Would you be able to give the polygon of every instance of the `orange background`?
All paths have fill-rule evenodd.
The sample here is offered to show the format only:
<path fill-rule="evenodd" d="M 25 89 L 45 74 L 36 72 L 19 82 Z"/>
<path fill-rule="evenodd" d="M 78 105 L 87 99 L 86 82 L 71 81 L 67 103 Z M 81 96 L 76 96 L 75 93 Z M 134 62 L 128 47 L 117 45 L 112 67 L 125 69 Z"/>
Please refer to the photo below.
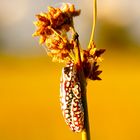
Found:
<path fill-rule="evenodd" d="M 15 35 L 15 31 L 18 24 L 19 24 L 19 28 L 25 28 L 26 33 L 21 30 L 16 30 L 20 34 L 30 35 L 29 36 L 28 40 L 22 36 L 13 39 L 10 43 L 20 38 L 24 43 L 20 42 L 15 43 L 18 47 L 14 47 L 9 49 L 6 45 L 9 39 L 0 42 L 1 49 L 0 50 L 0 140 L 53 140 L 57 139 L 66 140 L 76 140 L 81 139 L 81 134 L 76 134 L 70 131 L 66 125 L 62 116 L 59 99 L 59 89 L 61 70 L 64 65 L 57 63 L 52 63 L 51 58 L 47 57 L 44 49 L 40 48 L 36 40 L 31 38 L 31 34 L 34 30 L 34 25 L 32 25 L 32 18 L 27 20 L 30 24 L 31 32 L 28 31 L 28 26 L 24 24 L 24 20 L 16 23 L 16 26 L 6 25 L 7 26 L 1 25 L 1 32 L 0 36 L 3 37 L 6 30 L 6 28 L 13 29 L 13 35 Z M 103 72 L 100 77 L 104 80 L 100 81 L 88 81 L 87 91 L 89 112 L 89 117 L 91 132 L 91 139 L 96 140 L 140 140 L 140 59 L 140 45 L 131 34 L 127 33 L 129 29 L 121 25 L 99 17 L 97 24 L 96 35 L 96 40 L 97 48 L 106 48 L 106 51 L 104 55 L 104 60 L 101 64 L 101 68 Z M 91 21 L 91 15 L 89 15 L 89 22 L 83 20 L 79 22 L 76 20 L 76 28 L 82 33 L 82 24 L 86 24 L 87 33 L 85 32 L 81 34 L 81 38 L 85 38 L 85 40 L 81 39 L 83 44 L 87 44 L 90 35 Z M 85 7 L 82 3 L 77 6 Z M 31 15 L 33 16 L 36 14 L 34 10 Z M 48 6 L 49 2 L 44 3 Z M 83 19 L 82 17 L 78 19 L 79 20 Z M 30 10 L 34 8 L 31 6 Z M 23 46 L 22 49 L 19 47 Z"/>

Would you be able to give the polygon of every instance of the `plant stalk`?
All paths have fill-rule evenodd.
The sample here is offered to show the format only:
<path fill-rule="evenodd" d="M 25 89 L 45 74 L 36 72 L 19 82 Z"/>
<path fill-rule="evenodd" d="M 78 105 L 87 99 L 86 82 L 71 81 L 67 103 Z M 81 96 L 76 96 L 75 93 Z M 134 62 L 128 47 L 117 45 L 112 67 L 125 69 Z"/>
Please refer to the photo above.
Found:
<path fill-rule="evenodd" d="M 84 127 L 85 127 L 83 131 L 82 132 L 82 140 L 90 140 L 90 128 L 89 124 L 88 109 L 87 99 L 86 90 L 86 78 L 85 80 L 83 73 L 83 69 L 80 73 L 80 78 L 79 76 L 81 83 L 81 87 L 83 88 L 82 91 L 82 98 L 84 110 Z M 97 12 L 97 4 L 96 0 L 93 0 L 93 22 L 92 31 L 89 43 L 88 48 L 90 48 L 90 46 L 94 39 L 95 28 L 96 24 Z"/>
<path fill-rule="evenodd" d="M 93 0 L 93 21 L 92 30 L 89 43 L 88 46 L 89 49 L 90 47 L 90 46 L 94 40 L 94 36 L 96 23 L 97 15 L 97 1 L 95 0 Z"/>
<path fill-rule="evenodd" d="M 84 110 L 84 127 L 85 127 L 83 131 L 82 132 L 82 140 L 90 140 L 90 128 L 89 123 L 88 110 L 87 100 L 86 89 L 86 84 L 84 88 L 85 88 L 85 89 L 82 94 L 83 95 L 82 98 Z"/>
<path fill-rule="evenodd" d="M 90 140 L 90 129 L 89 122 L 88 111 L 87 96 L 86 91 L 86 87 L 87 85 L 86 80 L 84 76 L 83 68 L 82 65 L 80 70 L 79 68 L 79 78 L 81 86 L 82 96 L 82 102 L 84 110 L 84 128 L 82 132 L 82 140 Z"/>
<path fill-rule="evenodd" d="M 81 93 L 82 102 L 84 110 L 84 128 L 82 132 L 82 140 L 90 140 L 90 129 L 89 125 L 88 110 L 87 102 L 86 87 L 87 85 L 86 80 L 85 78 L 82 64 L 80 52 L 80 46 L 78 37 L 78 33 L 77 36 L 77 37 L 75 41 L 76 42 L 77 54 L 77 64 L 78 78 L 80 82 L 81 86 L 81 90 L 82 94 Z"/>

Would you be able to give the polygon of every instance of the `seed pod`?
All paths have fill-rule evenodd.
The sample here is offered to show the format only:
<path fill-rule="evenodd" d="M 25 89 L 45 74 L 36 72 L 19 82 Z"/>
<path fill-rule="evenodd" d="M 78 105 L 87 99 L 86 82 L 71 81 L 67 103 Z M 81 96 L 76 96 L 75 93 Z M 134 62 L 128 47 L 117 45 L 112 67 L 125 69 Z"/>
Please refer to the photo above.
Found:
<path fill-rule="evenodd" d="M 77 132 L 81 132 L 83 130 L 84 124 L 84 111 L 82 102 L 81 97 L 81 86 L 79 80 L 78 82 L 77 71 L 76 65 L 71 62 L 70 61 L 62 70 L 62 74 L 60 86 L 60 97 L 62 113 L 64 117 L 66 124 L 70 127 L 72 131 Z"/>

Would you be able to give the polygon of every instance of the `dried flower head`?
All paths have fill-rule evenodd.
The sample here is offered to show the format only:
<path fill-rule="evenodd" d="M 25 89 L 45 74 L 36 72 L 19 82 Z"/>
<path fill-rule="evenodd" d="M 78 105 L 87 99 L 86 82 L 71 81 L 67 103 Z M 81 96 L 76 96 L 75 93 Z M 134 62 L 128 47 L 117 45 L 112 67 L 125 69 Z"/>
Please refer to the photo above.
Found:
<path fill-rule="evenodd" d="M 37 31 L 32 35 L 35 36 L 40 36 L 40 40 L 39 43 L 45 45 L 48 55 L 52 57 L 53 61 L 57 61 L 61 62 L 65 61 L 67 62 L 72 61 L 76 63 L 78 63 L 77 58 L 79 57 L 78 55 L 77 48 L 81 48 L 80 47 L 79 43 L 77 43 L 78 39 L 78 35 L 75 31 L 73 23 L 73 17 L 77 16 L 80 14 L 80 10 L 75 10 L 75 9 L 74 5 L 68 4 L 63 4 L 62 8 L 58 8 L 48 7 L 48 12 L 42 13 L 36 15 L 38 21 L 34 22 L 34 23 L 37 27 Z M 78 51 L 80 51 L 81 63 L 83 65 L 83 69 L 85 77 L 94 80 L 99 80 L 101 79 L 97 76 L 102 72 L 98 69 L 99 65 L 97 65 L 98 60 L 101 60 L 101 55 L 105 50 L 103 49 L 97 50 L 94 43 L 92 42 L 89 48 L 86 50 L 79 49 Z M 68 32 L 70 31 L 72 37 L 68 39 Z"/>
<path fill-rule="evenodd" d="M 48 7 L 48 12 L 46 13 L 42 13 L 36 16 L 38 20 L 39 21 L 34 22 L 38 29 L 37 30 L 33 35 L 34 36 L 40 36 L 40 44 L 46 43 L 45 44 L 45 45 L 48 51 L 48 54 L 53 57 L 53 60 L 63 61 L 64 59 L 68 59 L 70 58 L 69 53 L 73 48 L 73 44 L 71 40 L 69 39 L 68 38 L 67 32 L 73 28 L 73 17 L 77 16 L 80 14 L 80 10 L 75 10 L 75 9 L 74 5 L 67 4 L 63 4 L 62 8 L 58 8 Z"/>

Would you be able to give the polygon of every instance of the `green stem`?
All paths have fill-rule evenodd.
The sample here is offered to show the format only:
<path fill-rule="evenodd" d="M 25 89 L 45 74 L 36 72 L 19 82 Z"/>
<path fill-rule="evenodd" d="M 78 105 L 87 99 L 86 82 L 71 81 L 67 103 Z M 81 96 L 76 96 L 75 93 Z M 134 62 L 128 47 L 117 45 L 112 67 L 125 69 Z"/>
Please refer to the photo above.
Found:
<path fill-rule="evenodd" d="M 84 89 L 82 95 L 83 95 L 82 98 L 84 110 L 84 115 L 85 113 L 84 118 L 85 116 L 84 121 L 84 125 L 85 127 L 83 131 L 82 132 L 82 140 L 90 140 L 90 128 L 89 123 L 88 110 L 87 100 L 86 89 L 86 84 L 83 80 L 84 85 Z"/>
<path fill-rule="evenodd" d="M 87 85 L 86 80 L 84 74 L 81 58 L 80 51 L 80 46 L 79 42 L 78 35 L 75 30 L 73 25 L 73 21 L 72 23 L 72 27 L 73 37 L 75 41 L 76 45 L 75 43 L 76 49 L 76 60 L 77 64 L 78 76 L 81 86 L 82 96 L 82 100 L 84 111 L 84 128 L 82 132 L 82 140 L 90 140 L 90 128 L 89 124 L 88 109 L 87 101 L 86 88 Z M 93 0 L 93 24 L 91 36 L 89 44 L 88 48 L 89 46 L 90 48 L 90 46 L 93 41 L 95 29 L 96 21 L 96 13 L 97 9 L 96 4 L 96 0 Z"/>
<path fill-rule="evenodd" d="M 84 125 L 85 127 L 83 131 L 82 132 L 82 140 L 90 140 L 90 128 L 89 124 L 88 109 L 87 99 L 86 90 L 86 79 L 84 78 L 83 71 L 81 71 L 80 75 L 81 87 L 83 87 L 82 92 L 82 98 L 84 110 L 84 115 L 85 113 L 84 118 L 85 116 L 84 121 Z M 95 28 L 96 24 L 97 12 L 97 5 L 96 0 L 93 0 L 93 22 L 92 31 L 88 47 L 89 48 L 94 39 Z"/>
<path fill-rule="evenodd" d="M 87 85 L 86 80 L 85 78 L 82 64 L 80 52 L 80 46 L 78 36 L 78 35 L 75 31 L 75 36 L 76 38 L 75 43 L 76 41 L 76 45 L 77 53 L 76 51 L 77 57 L 77 64 L 78 78 L 80 82 L 81 86 L 82 97 L 82 101 L 84 110 L 84 128 L 82 132 L 82 140 L 90 140 L 90 129 L 89 124 L 88 111 L 87 100 L 86 91 L 86 87 Z"/>
<path fill-rule="evenodd" d="M 93 0 L 93 20 L 92 31 L 90 39 L 88 46 L 89 49 L 90 47 L 90 46 L 94 39 L 95 28 L 96 24 L 97 14 L 97 4 L 96 0 Z"/>
<path fill-rule="evenodd" d="M 82 96 L 82 100 L 84 111 L 84 128 L 82 132 L 82 140 L 90 140 L 90 128 L 89 124 L 88 109 L 87 99 L 86 88 L 87 85 L 83 70 L 83 68 L 82 66 L 80 70 L 79 68 L 79 78 L 81 85 Z"/>

